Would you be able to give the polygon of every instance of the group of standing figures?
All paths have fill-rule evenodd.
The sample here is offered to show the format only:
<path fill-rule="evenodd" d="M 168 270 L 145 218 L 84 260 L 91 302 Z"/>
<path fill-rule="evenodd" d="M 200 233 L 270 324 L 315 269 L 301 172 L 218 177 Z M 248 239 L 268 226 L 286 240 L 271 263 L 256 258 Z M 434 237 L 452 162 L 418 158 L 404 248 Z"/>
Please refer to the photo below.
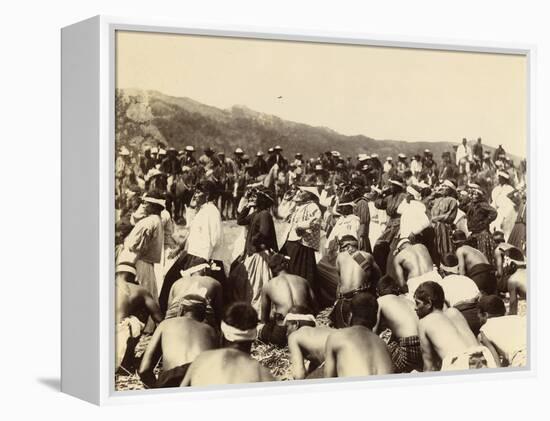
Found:
<path fill-rule="evenodd" d="M 267 160 L 259 151 L 254 162 L 238 147 L 232 159 L 207 147 L 201 157 L 195 160 L 193 145 L 180 152 L 160 145 L 136 156 L 123 146 L 117 159 L 117 349 L 117 367 L 132 367 L 133 346 L 143 332 L 153 334 L 138 370 L 146 387 L 162 387 L 274 380 L 271 374 L 249 355 L 255 340 L 290 350 L 292 378 L 348 376 L 417 371 L 464 369 L 526 364 L 526 327 L 523 312 L 526 295 L 526 207 L 525 162 L 516 166 L 500 146 L 491 157 L 478 140 L 471 148 L 465 138 L 453 151 L 445 152 L 437 165 L 429 149 L 409 159 L 403 153 L 382 163 L 376 155 L 358 154 L 356 161 L 333 150 L 306 161 L 299 152 L 290 163 L 277 145 L 269 151 Z M 232 218 L 242 228 L 242 240 L 229 244 L 223 221 Z M 328 325 L 319 325 L 318 314 L 328 308 Z M 219 366 L 230 353 L 235 362 Z M 160 360 L 162 369 L 158 379 L 153 373 Z M 186 226 L 178 237 L 177 224 Z"/>

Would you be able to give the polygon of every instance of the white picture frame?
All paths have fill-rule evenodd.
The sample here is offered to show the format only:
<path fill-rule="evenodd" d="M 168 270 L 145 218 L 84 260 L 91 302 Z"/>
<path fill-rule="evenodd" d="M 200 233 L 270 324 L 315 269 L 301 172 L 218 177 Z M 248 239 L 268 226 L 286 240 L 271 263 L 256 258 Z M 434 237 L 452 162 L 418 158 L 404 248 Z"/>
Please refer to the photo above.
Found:
<path fill-rule="evenodd" d="M 534 127 L 533 121 L 534 63 L 536 52 L 534 45 L 516 45 L 482 42 L 465 44 L 455 40 L 414 39 L 381 37 L 372 34 L 327 32 L 219 25 L 96 16 L 62 29 L 62 369 L 61 388 L 63 392 L 99 405 L 160 401 L 249 396 L 265 394 L 288 394 L 303 391 L 315 392 L 336 389 L 364 388 L 397 385 L 411 385 L 489 379 L 503 380 L 535 376 L 537 364 L 533 317 L 537 312 L 535 299 L 530 301 L 528 338 L 529 364 L 522 370 L 498 369 L 480 373 L 396 375 L 363 379 L 331 379 L 269 383 L 250 385 L 129 392 L 115 392 L 114 387 L 114 286 L 114 192 L 115 133 L 114 122 L 115 56 L 115 32 L 119 30 L 315 42 L 506 54 L 526 55 L 528 66 L 528 109 L 527 124 L 529 216 L 528 243 L 532 244 L 536 198 L 531 194 L 534 190 L 533 168 L 536 146 L 533 141 Z M 536 282 L 532 282 L 534 264 L 529 266 L 529 292 L 536 297 Z"/>

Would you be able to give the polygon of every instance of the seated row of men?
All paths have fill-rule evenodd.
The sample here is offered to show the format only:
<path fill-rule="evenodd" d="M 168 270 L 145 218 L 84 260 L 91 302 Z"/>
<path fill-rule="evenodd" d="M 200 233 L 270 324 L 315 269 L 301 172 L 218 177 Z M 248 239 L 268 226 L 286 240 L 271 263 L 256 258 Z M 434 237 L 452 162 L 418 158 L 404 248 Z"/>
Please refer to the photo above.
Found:
<path fill-rule="evenodd" d="M 315 317 L 317 310 L 315 297 L 307 280 L 287 273 L 285 256 L 273 254 L 268 262 L 275 276 L 262 290 L 262 304 L 260 316 L 248 303 L 232 303 L 223 314 L 222 285 L 207 275 L 208 265 L 195 266 L 173 285 L 165 318 L 147 292 L 135 283 L 135 272 L 129 264 L 119 264 L 117 271 L 117 312 L 120 332 L 117 352 L 119 365 L 125 350 L 125 342 L 135 329 L 132 322 L 140 307 L 147 309 L 154 321 L 159 323 L 143 356 L 139 373 L 146 387 L 174 387 L 178 386 L 237 383 L 274 380 L 268 370 L 250 357 L 251 344 L 256 340 L 289 347 L 292 377 L 296 379 L 323 377 L 341 377 L 402 372 L 463 369 L 498 366 L 505 364 L 520 366 L 525 365 L 526 331 L 525 318 L 506 313 L 503 301 L 497 296 L 493 281 L 487 282 L 487 276 L 470 278 L 463 275 L 483 262 L 476 249 L 457 243 L 457 255 L 445 255 L 441 267 L 442 276 L 425 276 L 424 266 L 433 272 L 428 253 L 419 244 L 403 241 L 397 248 L 395 263 L 403 268 L 395 280 L 389 276 L 381 277 L 369 253 L 358 251 L 356 239 L 343 237 L 341 241 L 337 264 L 341 279 L 337 292 L 338 298 L 331 315 L 334 327 L 318 326 Z M 503 250 L 505 266 L 516 265 L 516 273 L 524 269 L 518 255 L 510 256 Z M 152 372 L 162 357 L 162 370 L 157 380 Z M 518 284 L 517 290 L 525 292 L 521 282 L 514 281 L 512 273 L 510 284 Z M 379 335 L 385 331 L 390 332 L 383 341 Z M 525 280 L 525 275 L 515 277 Z"/>

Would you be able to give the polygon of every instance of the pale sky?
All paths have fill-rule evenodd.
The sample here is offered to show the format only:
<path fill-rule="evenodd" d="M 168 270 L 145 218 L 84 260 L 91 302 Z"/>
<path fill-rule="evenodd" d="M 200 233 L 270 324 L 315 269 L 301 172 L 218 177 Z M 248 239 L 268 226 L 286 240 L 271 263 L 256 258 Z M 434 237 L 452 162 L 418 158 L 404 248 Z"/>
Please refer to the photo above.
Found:
<path fill-rule="evenodd" d="M 362 134 L 379 140 L 386 139 L 410 141 L 443 141 L 460 142 L 464 136 L 471 140 L 482 137 L 484 143 L 495 147 L 501 143 L 507 152 L 526 157 L 527 119 L 527 61 L 525 56 L 344 45 L 130 32 L 117 32 L 117 87 L 156 90 L 171 96 L 186 97 L 220 108 L 229 108 L 234 105 L 244 105 L 254 110 L 275 115 L 285 119 L 317 126 L 324 126 L 346 135 Z"/>

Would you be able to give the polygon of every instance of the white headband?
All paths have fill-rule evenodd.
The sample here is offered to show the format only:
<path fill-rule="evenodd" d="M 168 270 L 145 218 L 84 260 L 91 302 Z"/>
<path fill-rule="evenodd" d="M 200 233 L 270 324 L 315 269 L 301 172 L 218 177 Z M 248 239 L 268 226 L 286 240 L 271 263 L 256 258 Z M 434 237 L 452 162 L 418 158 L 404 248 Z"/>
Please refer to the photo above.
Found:
<path fill-rule="evenodd" d="M 159 205 L 163 207 L 164 209 L 166 206 L 166 201 L 162 199 L 158 199 L 147 196 L 146 195 L 143 199 L 143 201 Z"/>
<path fill-rule="evenodd" d="M 310 314 L 289 313 L 285 316 L 285 317 L 283 321 L 284 325 L 291 321 L 307 321 L 312 322 L 316 325 L 316 320 L 314 316 Z"/>
<path fill-rule="evenodd" d="M 458 265 L 450 267 L 451 266 L 446 266 L 442 264 L 441 263 L 440 268 L 443 270 L 450 273 L 459 274 L 459 272 Z"/>
<path fill-rule="evenodd" d="M 240 330 L 234 327 L 229 325 L 222 321 L 221 324 L 221 330 L 224 336 L 228 341 L 233 342 L 243 342 L 252 341 L 256 339 L 257 335 L 257 329 L 258 328 L 254 327 L 248 330 Z"/>

